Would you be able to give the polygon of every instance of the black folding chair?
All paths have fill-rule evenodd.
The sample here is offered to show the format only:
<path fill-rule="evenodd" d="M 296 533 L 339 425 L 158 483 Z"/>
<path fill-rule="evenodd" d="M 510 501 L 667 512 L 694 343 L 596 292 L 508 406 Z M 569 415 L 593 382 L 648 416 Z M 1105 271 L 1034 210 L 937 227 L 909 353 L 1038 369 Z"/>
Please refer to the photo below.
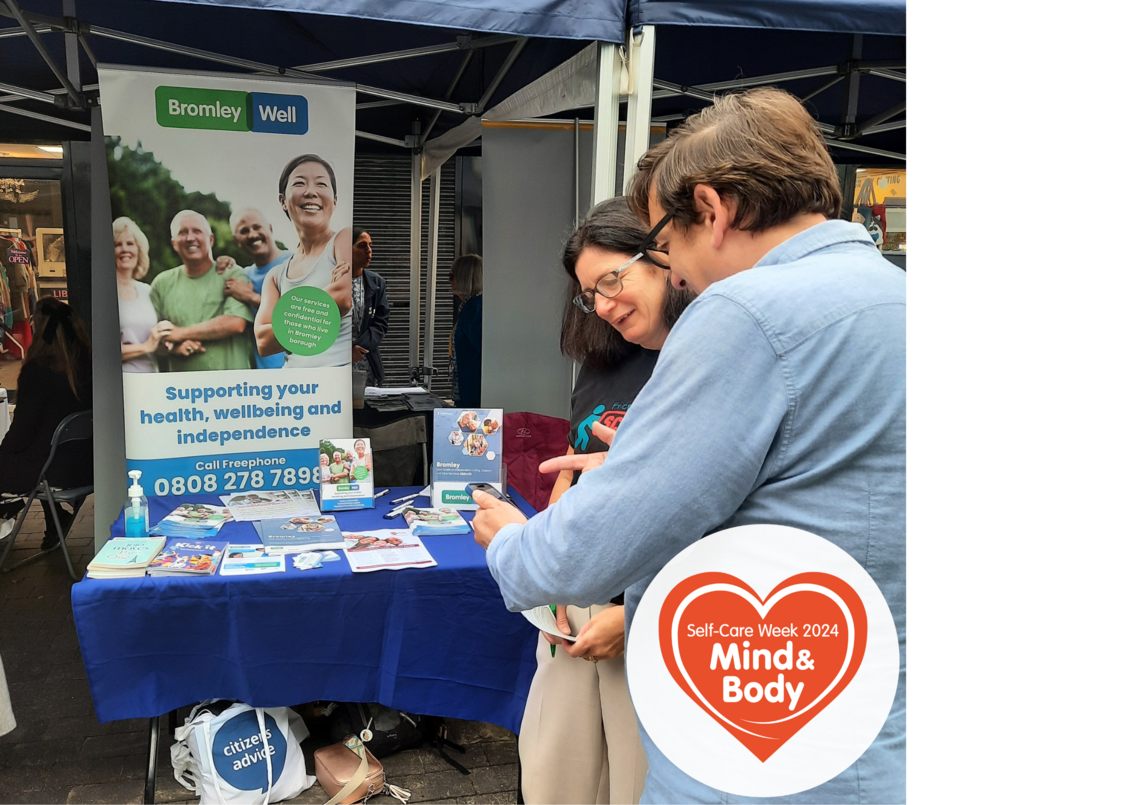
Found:
<path fill-rule="evenodd" d="M 65 443 L 93 440 L 93 412 L 88 410 L 70 415 L 61 421 L 54 432 L 49 453 L 35 487 L 25 495 L 26 501 L 13 531 L 8 535 L 3 553 L 0 557 L 0 572 L 8 572 L 50 554 L 57 548 L 61 548 L 70 575 L 73 580 L 79 581 L 68 552 L 65 540 L 76 518 L 72 517 L 65 531 L 58 518 L 57 503 L 69 503 L 77 515 L 86 498 L 93 493 L 93 485 L 66 489 L 53 488 L 47 481 L 47 476 L 59 447 Z M 50 513 L 59 542 L 51 548 L 39 552 L 7 568 L 3 567 L 25 520 L 33 504 L 37 500 L 46 502 L 45 506 Z M 45 532 L 50 533 L 50 525 L 45 521 Z"/>

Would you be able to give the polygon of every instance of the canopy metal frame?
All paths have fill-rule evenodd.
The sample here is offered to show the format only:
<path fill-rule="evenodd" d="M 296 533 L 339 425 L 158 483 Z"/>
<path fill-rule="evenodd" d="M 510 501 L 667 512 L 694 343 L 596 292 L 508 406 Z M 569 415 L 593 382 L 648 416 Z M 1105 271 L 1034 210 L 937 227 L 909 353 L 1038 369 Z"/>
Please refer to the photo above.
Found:
<path fill-rule="evenodd" d="M 332 80 L 326 72 L 455 52 L 465 54 L 444 98 L 433 98 L 357 83 L 357 93 L 380 100 L 357 103 L 357 110 L 407 104 L 434 110 L 425 128 L 416 122 L 411 133 L 402 140 L 356 129 L 356 137 L 412 151 L 411 250 L 411 322 L 409 366 L 426 383 L 432 374 L 435 289 L 437 276 L 440 170 L 431 173 L 426 338 L 420 340 L 422 229 L 423 146 L 443 111 L 467 116 L 482 115 L 528 41 L 517 35 L 459 36 L 453 42 L 288 67 L 258 62 L 82 22 L 74 16 L 74 0 L 65 0 L 63 18 L 22 11 L 16 0 L 2 0 L 0 15 L 15 19 L 19 26 L 0 29 L 0 39 L 27 36 L 62 87 L 45 92 L 0 82 L 0 111 L 89 132 L 90 125 L 11 105 L 11 102 L 33 101 L 63 109 L 82 110 L 96 102 L 98 85 L 76 87 L 68 75 L 78 76 L 78 48 L 97 66 L 88 37 L 101 37 L 194 58 L 255 73 L 318 80 Z M 826 143 L 833 148 L 904 161 L 906 155 L 851 142 L 861 137 L 904 128 L 907 122 L 893 119 L 905 111 L 905 102 L 861 122 L 857 118 L 860 83 L 863 75 L 905 83 L 905 62 L 862 60 L 862 34 L 853 35 L 850 60 L 839 64 L 688 86 L 655 78 L 656 26 L 631 27 L 624 45 L 598 42 L 590 206 L 613 196 L 616 189 L 617 149 L 621 101 L 627 102 L 623 186 L 635 173 L 638 160 L 647 151 L 651 124 L 681 119 L 683 115 L 652 116 L 653 100 L 683 96 L 710 103 L 721 93 L 819 78 L 826 80 L 801 96 L 804 101 L 845 82 L 844 112 L 839 126 L 819 123 Z M 511 44 L 511 52 L 476 102 L 456 102 L 451 99 L 476 50 Z M 66 35 L 67 73 L 55 63 L 40 36 L 60 32 Z M 628 89 L 622 94 L 623 69 L 628 71 Z"/>

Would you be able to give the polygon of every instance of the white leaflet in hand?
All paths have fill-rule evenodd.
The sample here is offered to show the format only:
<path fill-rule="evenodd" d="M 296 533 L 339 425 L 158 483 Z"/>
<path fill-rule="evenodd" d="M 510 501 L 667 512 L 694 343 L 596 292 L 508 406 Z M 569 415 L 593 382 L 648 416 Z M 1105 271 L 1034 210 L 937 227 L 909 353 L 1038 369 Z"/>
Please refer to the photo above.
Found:
<path fill-rule="evenodd" d="M 540 606 L 521 613 L 528 621 L 542 631 L 570 642 L 576 642 L 578 636 L 565 634 L 558 628 L 555 616 L 548 606 Z"/>

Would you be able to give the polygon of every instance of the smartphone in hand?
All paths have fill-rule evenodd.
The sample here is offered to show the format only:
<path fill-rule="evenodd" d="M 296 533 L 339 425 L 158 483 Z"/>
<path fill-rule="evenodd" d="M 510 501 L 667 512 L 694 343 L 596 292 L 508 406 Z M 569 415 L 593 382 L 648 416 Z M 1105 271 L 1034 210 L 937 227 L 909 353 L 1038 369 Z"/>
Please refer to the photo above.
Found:
<path fill-rule="evenodd" d="M 473 501 L 473 491 L 480 491 L 490 495 L 495 498 L 511 505 L 520 510 L 520 507 L 507 495 L 501 492 L 492 485 L 488 483 L 469 483 L 466 487 L 466 493 L 471 496 Z"/>

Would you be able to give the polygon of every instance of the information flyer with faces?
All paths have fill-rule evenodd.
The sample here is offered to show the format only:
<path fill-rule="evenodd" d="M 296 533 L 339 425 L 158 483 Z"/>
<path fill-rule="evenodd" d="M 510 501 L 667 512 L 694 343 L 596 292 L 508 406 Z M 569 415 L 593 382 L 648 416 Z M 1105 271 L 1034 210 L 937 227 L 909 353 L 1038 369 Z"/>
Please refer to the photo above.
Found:
<path fill-rule="evenodd" d="M 432 506 L 471 510 L 479 508 L 465 490 L 469 483 L 488 483 L 502 491 L 502 409 L 435 409 L 432 475 Z"/>

